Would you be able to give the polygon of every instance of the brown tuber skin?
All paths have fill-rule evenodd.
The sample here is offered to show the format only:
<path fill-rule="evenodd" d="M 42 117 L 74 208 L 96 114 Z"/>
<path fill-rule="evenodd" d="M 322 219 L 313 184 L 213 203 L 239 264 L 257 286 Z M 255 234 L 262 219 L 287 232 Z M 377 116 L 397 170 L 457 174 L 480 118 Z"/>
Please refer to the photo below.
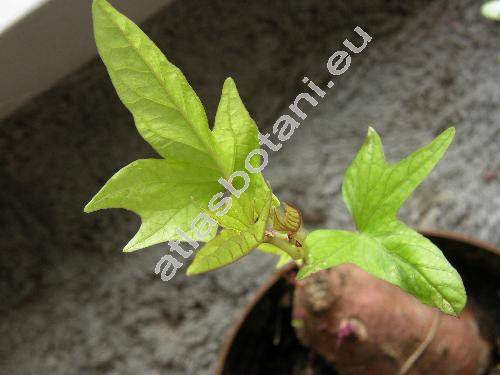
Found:
<path fill-rule="evenodd" d="M 481 337 L 473 311 L 468 307 L 460 314 L 460 318 L 452 317 L 421 303 L 414 297 L 394 286 L 369 274 L 355 265 L 345 264 L 318 273 L 296 284 L 294 300 L 294 320 L 302 323 L 296 325 L 296 332 L 302 343 L 312 348 L 335 366 L 341 374 L 466 374 L 482 374 L 488 365 L 491 348 L 489 343 Z"/>

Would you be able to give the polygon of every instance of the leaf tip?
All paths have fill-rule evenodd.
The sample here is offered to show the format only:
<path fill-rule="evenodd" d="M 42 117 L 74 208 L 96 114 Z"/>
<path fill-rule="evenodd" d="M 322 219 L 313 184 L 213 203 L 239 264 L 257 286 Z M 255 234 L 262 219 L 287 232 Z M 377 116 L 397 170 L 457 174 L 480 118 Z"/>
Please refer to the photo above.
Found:
<path fill-rule="evenodd" d="M 135 240 L 135 237 L 133 237 L 124 247 L 122 251 L 125 253 L 133 252 L 142 248 L 146 246 L 141 246 L 139 242 L 138 244 Z"/>
<path fill-rule="evenodd" d="M 235 82 L 232 77 L 228 77 L 224 80 L 223 89 L 223 94 L 226 93 L 233 91 L 237 91 L 236 85 Z"/>
<path fill-rule="evenodd" d="M 433 143 L 437 141 L 441 143 L 443 150 L 443 152 L 445 152 L 452 142 L 454 138 L 456 131 L 455 127 L 451 126 L 452 127 L 449 127 L 436 137 Z"/>
<path fill-rule="evenodd" d="M 91 213 L 96 211 L 100 209 L 101 208 L 96 205 L 96 196 L 99 194 L 97 194 L 84 206 L 84 210 L 82 210 L 86 213 Z"/>
<path fill-rule="evenodd" d="M 92 201 L 91 201 L 85 205 L 84 210 L 83 208 L 84 213 L 90 213 L 94 211 L 92 207 Z"/>
<path fill-rule="evenodd" d="M 186 272 L 186 275 L 189 276 L 194 276 L 199 274 L 200 272 L 196 270 L 196 267 L 194 265 L 194 261 L 188 268 Z"/>
<path fill-rule="evenodd" d="M 365 142 L 369 144 L 381 144 L 380 136 L 379 135 L 373 127 L 369 126 L 368 129 Z"/>
<path fill-rule="evenodd" d="M 455 135 L 456 131 L 455 127 L 451 126 L 452 127 L 449 127 L 442 133 L 448 135 L 452 140 Z"/>
<path fill-rule="evenodd" d="M 463 310 L 464 306 L 465 305 L 459 304 L 461 305 L 457 306 L 451 303 L 447 302 L 443 305 L 445 306 L 439 307 L 439 308 L 441 311 L 449 315 L 454 317 L 458 317 L 461 311 Z"/>
<path fill-rule="evenodd" d="M 368 127 L 367 136 L 372 136 L 377 134 L 377 133 L 373 127 L 370 126 Z"/>
<path fill-rule="evenodd" d="M 98 8 L 102 8 L 104 6 L 110 6 L 110 4 L 105 0 L 93 0 L 92 3 L 92 10 L 94 11 L 98 9 Z"/>
<path fill-rule="evenodd" d="M 85 213 L 89 213 L 97 211 L 106 208 L 111 208 L 104 205 L 102 203 L 101 197 L 103 188 L 101 188 L 101 190 L 93 196 L 91 200 L 85 205 L 84 210 Z"/>
<path fill-rule="evenodd" d="M 467 303 L 467 294 L 462 282 L 462 287 L 460 295 L 460 300 L 455 302 L 456 303 L 450 303 L 450 308 L 451 310 L 449 314 L 458 318 L 460 314 L 464 309 Z"/>

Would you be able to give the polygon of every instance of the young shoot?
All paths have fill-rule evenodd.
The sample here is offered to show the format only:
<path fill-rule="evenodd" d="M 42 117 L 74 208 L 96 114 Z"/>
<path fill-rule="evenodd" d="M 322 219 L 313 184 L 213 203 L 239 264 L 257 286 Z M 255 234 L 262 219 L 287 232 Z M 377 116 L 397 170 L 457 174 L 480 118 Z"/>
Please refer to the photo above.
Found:
<path fill-rule="evenodd" d="M 394 165 L 386 161 L 380 137 L 373 128 L 369 128 L 366 140 L 346 172 L 342 187 L 343 199 L 356 224 L 356 231 L 321 229 L 308 233 L 304 228 L 300 211 L 291 204 L 280 204 L 261 173 L 268 154 L 260 150 L 258 129 L 241 100 L 233 80 L 229 78 L 225 81 L 213 128 L 209 126 L 203 105 L 180 70 L 169 61 L 149 38 L 131 21 L 117 11 L 106 0 L 93 0 L 93 15 L 95 37 L 98 49 L 120 99 L 132 114 L 138 131 L 157 153 L 159 158 L 137 160 L 117 172 L 85 207 L 85 213 L 110 208 L 121 208 L 133 211 L 141 217 L 140 229 L 125 247 L 123 251 L 134 251 L 159 243 L 185 241 L 197 248 L 197 240 L 206 244 L 198 250 L 187 272 L 192 276 L 228 265 L 256 249 L 280 255 L 279 266 L 294 260 L 299 266 L 298 279 L 343 263 L 353 263 L 370 273 L 395 285 L 414 295 L 424 303 L 438 308 L 447 314 L 458 315 L 465 305 L 466 295 L 460 276 L 434 244 L 398 219 L 397 214 L 401 207 L 443 156 L 454 136 L 455 130 L 450 127 L 429 144 Z M 191 252 L 183 251 L 183 256 L 188 257 Z"/>

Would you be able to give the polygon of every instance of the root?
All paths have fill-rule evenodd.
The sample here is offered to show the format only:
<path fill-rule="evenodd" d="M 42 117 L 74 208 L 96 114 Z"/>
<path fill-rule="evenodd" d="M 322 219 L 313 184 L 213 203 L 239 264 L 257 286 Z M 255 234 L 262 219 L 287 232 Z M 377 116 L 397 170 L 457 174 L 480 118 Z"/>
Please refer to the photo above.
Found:
<path fill-rule="evenodd" d="M 400 369 L 399 375 L 405 375 L 411 368 L 414 364 L 420 357 L 435 337 L 440 320 L 441 316 L 441 312 L 436 310 L 434 318 L 430 329 L 426 337 L 413 353 L 408 358 Z"/>

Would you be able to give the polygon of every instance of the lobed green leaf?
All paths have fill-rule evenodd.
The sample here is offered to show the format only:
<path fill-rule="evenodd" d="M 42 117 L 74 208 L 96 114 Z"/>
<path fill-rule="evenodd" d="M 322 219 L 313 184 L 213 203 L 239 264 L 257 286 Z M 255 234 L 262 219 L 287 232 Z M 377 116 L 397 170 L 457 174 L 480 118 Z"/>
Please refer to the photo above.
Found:
<path fill-rule="evenodd" d="M 270 210 L 272 199 L 269 191 L 266 203 L 259 213 L 259 216 L 254 225 L 244 231 L 240 231 L 232 229 L 223 229 L 215 238 L 208 242 L 199 250 L 187 271 L 187 275 L 194 275 L 220 268 L 234 262 L 249 253 L 263 242 L 265 233 L 266 225 Z"/>
<path fill-rule="evenodd" d="M 345 203 L 354 218 L 358 230 L 367 232 L 381 230 L 388 219 L 395 219 L 398 212 L 402 205 L 406 200 L 421 183 L 443 156 L 451 142 L 455 132 L 454 128 L 449 128 L 428 145 L 420 149 L 398 163 L 390 165 L 386 162 L 380 136 L 370 127 L 366 140 L 345 175 L 342 190 Z"/>
<path fill-rule="evenodd" d="M 258 132 L 258 128 L 246 109 L 240 97 L 234 82 L 231 78 L 227 78 L 224 83 L 220 100 L 216 114 L 213 132 L 217 143 L 218 154 L 227 168 L 224 174 L 228 175 L 234 171 L 245 171 L 245 160 L 251 151 L 259 148 Z"/>
<path fill-rule="evenodd" d="M 198 206 L 193 203 L 192 199 L 206 206 L 209 200 L 221 187 L 217 182 L 218 175 L 215 171 L 191 164 L 183 163 L 175 160 L 155 159 L 136 160 L 115 174 L 85 207 L 85 212 L 92 212 L 100 209 L 115 208 L 121 208 L 133 211 L 141 216 L 142 224 L 138 232 L 125 247 L 123 251 L 132 251 L 173 239 L 183 239 L 175 232 L 178 227 L 182 229 L 196 240 L 205 240 L 197 237 L 196 233 L 189 228 L 190 221 L 200 212 Z"/>
<path fill-rule="evenodd" d="M 182 73 L 177 67 L 170 63 L 154 43 L 131 21 L 115 9 L 106 0 L 94 0 L 92 8 L 95 38 L 99 53 L 106 67 L 120 99 L 133 115 L 138 130 L 144 139 L 162 156 L 184 161 L 189 160 L 193 162 L 200 163 L 223 174 L 227 169 L 216 153 L 216 147 L 202 104 Z"/>
<path fill-rule="evenodd" d="M 108 208 L 125 208 L 140 215 L 142 223 L 138 232 L 126 246 L 124 251 L 132 251 L 173 239 L 182 239 L 176 231 L 178 227 L 196 240 L 202 240 L 190 226 L 192 221 L 216 193 L 220 193 L 225 189 L 217 182 L 220 177 L 226 178 L 236 170 L 245 171 L 245 160 L 248 153 L 259 146 L 257 127 L 242 103 L 233 80 L 229 78 L 225 81 L 213 132 L 209 128 L 205 111 L 199 99 L 180 70 L 168 61 L 158 48 L 133 22 L 117 11 L 106 0 L 94 0 L 92 8 L 95 37 L 99 53 L 106 67 L 120 99 L 133 115 L 139 133 L 165 160 L 139 160 L 122 169 L 112 177 L 85 208 L 85 212 Z M 251 185 L 239 199 L 233 199 L 233 206 L 225 217 L 212 216 L 224 227 L 242 230 L 254 226 L 256 213 L 264 206 L 268 187 L 261 174 L 251 174 Z"/>
<path fill-rule="evenodd" d="M 266 253 L 278 256 L 278 261 L 276 265 L 276 269 L 278 269 L 293 261 L 293 258 L 291 257 L 285 252 L 278 247 L 272 244 L 268 243 L 263 243 L 259 245 L 258 250 L 259 250 Z"/>
<path fill-rule="evenodd" d="M 353 263 L 374 275 L 394 284 L 412 294 L 425 303 L 436 307 L 449 314 L 456 315 L 462 310 L 466 302 L 466 295 L 462 280 L 457 272 L 448 262 L 440 250 L 427 239 L 395 218 L 401 206 L 416 188 L 426 177 L 444 154 L 454 136 L 454 128 L 449 128 L 428 145 L 415 152 L 398 163 L 391 165 L 386 161 L 381 141 L 377 133 L 370 127 L 366 140 L 346 173 L 343 185 L 343 194 L 344 200 L 355 221 L 358 232 L 335 230 L 322 230 L 313 232 L 306 238 L 305 245 L 308 250 L 308 260 L 297 276 L 300 279 L 320 270 L 329 268 L 342 263 Z"/>
<path fill-rule="evenodd" d="M 400 222 L 395 222 L 390 230 L 384 236 L 371 236 L 367 234 L 348 231 L 334 230 L 320 230 L 310 233 L 306 240 L 306 246 L 311 254 L 307 264 L 299 271 L 297 278 L 302 279 L 315 272 L 345 263 L 353 263 L 368 272 L 395 285 L 412 294 L 424 303 L 436 307 L 449 314 L 456 315 L 462 310 L 466 302 L 465 290 L 458 272 L 451 266 L 442 253 L 432 242 Z"/>

